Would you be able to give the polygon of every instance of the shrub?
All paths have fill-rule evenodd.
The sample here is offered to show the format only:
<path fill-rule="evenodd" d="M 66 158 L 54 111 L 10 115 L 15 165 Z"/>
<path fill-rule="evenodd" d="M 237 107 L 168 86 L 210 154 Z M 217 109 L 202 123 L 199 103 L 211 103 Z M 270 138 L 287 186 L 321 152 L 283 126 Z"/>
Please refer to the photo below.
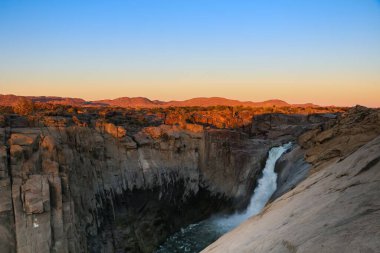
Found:
<path fill-rule="evenodd" d="M 0 114 L 9 114 L 13 112 L 12 108 L 9 106 L 0 106 Z"/>
<path fill-rule="evenodd" d="M 20 97 L 12 107 L 14 112 L 20 115 L 25 115 L 32 114 L 34 111 L 34 105 L 33 101 L 24 97 Z"/>

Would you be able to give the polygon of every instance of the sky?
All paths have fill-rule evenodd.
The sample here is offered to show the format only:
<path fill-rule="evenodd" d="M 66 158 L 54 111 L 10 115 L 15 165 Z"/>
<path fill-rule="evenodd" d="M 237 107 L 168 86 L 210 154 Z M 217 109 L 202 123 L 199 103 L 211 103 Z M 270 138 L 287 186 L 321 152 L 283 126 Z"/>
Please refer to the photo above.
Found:
<path fill-rule="evenodd" d="M 380 108 L 380 0 L 374 0 L 204 0 L 0 0 L 0 94 L 33 95 L 47 95 L 79 97 L 89 100 L 109 98 L 143 96 L 151 99 L 174 100 L 216 96 L 242 100 L 259 101 L 270 99 L 282 99 L 291 103 L 302 103 L 311 102 L 322 105 L 342 105 L 349 106 L 357 104 Z"/>

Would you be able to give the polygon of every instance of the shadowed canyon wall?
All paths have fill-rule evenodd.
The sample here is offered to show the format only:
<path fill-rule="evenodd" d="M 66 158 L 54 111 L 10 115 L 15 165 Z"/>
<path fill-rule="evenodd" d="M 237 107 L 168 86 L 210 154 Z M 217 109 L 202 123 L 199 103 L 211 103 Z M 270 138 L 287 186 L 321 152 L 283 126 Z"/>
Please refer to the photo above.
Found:
<path fill-rule="evenodd" d="M 105 120 L 89 120 L 85 125 L 79 116 L 69 117 L 60 116 L 22 117 L 15 115 L 2 115 L 0 133 L 0 245 L 4 252 L 151 252 L 170 234 L 187 224 L 201 220 L 218 211 L 229 212 L 246 206 L 248 202 L 270 147 L 296 138 L 306 130 L 323 128 L 335 121 L 335 115 L 293 115 L 273 114 L 254 118 L 247 133 L 246 127 L 242 129 L 218 129 L 184 122 L 143 127 L 130 132 L 124 127 Z"/>

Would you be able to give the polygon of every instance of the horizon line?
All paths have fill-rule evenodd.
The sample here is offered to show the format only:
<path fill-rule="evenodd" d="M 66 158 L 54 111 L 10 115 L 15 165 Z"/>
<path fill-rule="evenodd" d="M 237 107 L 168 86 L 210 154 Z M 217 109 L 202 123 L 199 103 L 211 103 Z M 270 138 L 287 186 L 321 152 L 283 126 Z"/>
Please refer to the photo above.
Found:
<path fill-rule="evenodd" d="M 290 105 L 305 105 L 310 104 L 314 106 L 321 107 L 345 107 L 364 106 L 370 108 L 380 108 L 380 106 L 368 106 L 357 103 L 350 105 L 345 104 L 345 105 L 326 104 L 322 104 L 311 102 L 290 102 L 287 100 L 279 98 L 275 98 L 260 100 L 242 100 L 234 98 L 223 97 L 219 96 L 202 96 L 192 97 L 184 99 L 172 99 L 168 100 L 158 99 L 153 99 L 148 96 L 123 96 L 112 98 L 90 99 L 77 96 L 70 96 L 48 95 L 22 95 L 14 93 L 4 94 L 0 94 L 0 96 L 7 96 L 30 97 L 36 97 L 34 98 L 42 97 L 51 98 L 74 99 L 80 99 L 86 102 L 96 102 L 106 100 L 111 100 L 111 101 L 119 99 L 128 98 L 132 99 L 135 98 L 142 98 L 147 99 L 152 102 L 156 101 L 165 103 L 176 102 L 180 102 L 189 101 L 189 100 L 202 98 L 207 99 L 222 99 L 240 102 L 243 103 L 261 103 L 271 101 L 279 101 L 284 102 Z"/>

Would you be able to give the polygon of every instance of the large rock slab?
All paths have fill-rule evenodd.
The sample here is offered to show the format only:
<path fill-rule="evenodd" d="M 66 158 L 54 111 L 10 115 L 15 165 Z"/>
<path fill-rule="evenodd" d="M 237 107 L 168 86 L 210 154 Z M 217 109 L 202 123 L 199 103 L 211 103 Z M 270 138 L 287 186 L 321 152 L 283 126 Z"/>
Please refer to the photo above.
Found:
<path fill-rule="evenodd" d="M 270 204 L 258 215 L 250 219 L 234 230 L 225 235 L 201 252 L 210 253 L 214 252 L 233 253 L 237 252 L 244 253 L 307 252 L 312 253 L 327 252 L 380 252 L 380 136 L 373 140 L 339 162 L 334 162 L 323 169 L 313 174 L 295 188 Z"/>
<path fill-rule="evenodd" d="M 21 187 L 23 206 L 25 213 L 30 214 L 35 214 L 42 213 L 50 210 L 50 201 L 49 186 L 47 178 L 40 175 L 31 175 Z"/>

